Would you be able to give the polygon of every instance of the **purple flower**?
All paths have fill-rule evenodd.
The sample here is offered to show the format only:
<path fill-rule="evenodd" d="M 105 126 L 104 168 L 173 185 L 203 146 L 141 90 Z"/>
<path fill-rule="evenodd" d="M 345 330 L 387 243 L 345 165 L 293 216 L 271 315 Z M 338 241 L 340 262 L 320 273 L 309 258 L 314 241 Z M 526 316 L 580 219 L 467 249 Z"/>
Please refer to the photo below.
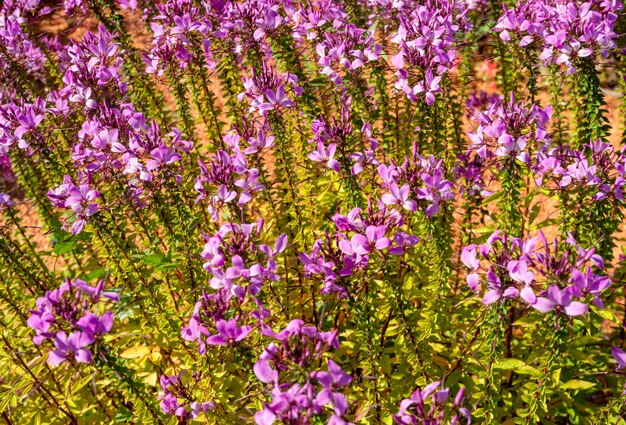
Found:
<path fill-rule="evenodd" d="M 587 305 L 581 302 L 573 301 L 574 295 L 574 288 L 570 286 L 560 290 L 557 285 L 552 285 L 548 288 L 547 295 L 548 299 L 555 308 L 562 308 L 567 315 L 572 316 L 577 316 L 585 314 L 588 310 Z"/>
<path fill-rule="evenodd" d="M 523 283 L 526 285 L 530 285 L 534 281 L 535 273 L 527 269 L 527 261 L 523 260 L 516 260 L 508 261 L 507 268 L 510 278 L 517 282 Z"/>
<path fill-rule="evenodd" d="M 597 307 L 601 308 L 605 307 L 603 301 L 599 298 L 599 294 L 606 289 L 612 284 L 611 279 L 605 276 L 599 276 L 592 272 L 591 267 L 587 267 L 584 274 L 578 269 L 572 270 L 570 281 L 575 291 L 577 296 L 583 296 L 587 293 L 593 295 L 593 302 Z"/>
<path fill-rule="evenodd" d="M 42 311 L 40 312 L 33 312 L 31 316 L 27 320 L 27 325 L 37 332 L 37 336 L 33 337 L 33 341 L 36 345 L 40 345 L 45 339 L 53 335 L 48 332 L 51 325 L 55 320 L 55 316 L 52 312 L 48 311 Z"/>
<path fill-rule="evenodd" d="M 626 352 L 625 352 L 621 349 L 617 347 L 612 347 L 611 350 L 612 355 L 614 358 L 618 363 L 617 369 L 619 370 L 625 368 L 626 368 Z"/>
<path fill-rule="evenodd" d="M 94 189 L 87 183 L 76 185 L 70 176 L 64 176 L 64 183 L 55 189 L 49 191 L 47 195 L 54 205 L 64 208 L 72 209 L 76 215 L 76 219 L 71 228 L 73 234 L 79 234 L 87 223 L 87 219 L 97 213 L 99 209 L 99 204 L 93 201 L 101 197 L 100 193 Z"/>
<path fill-rule="evenodd" d="M 471 416 L 469 411 L 465 408 L 461 407 L 465 390 L 463 386 L 458 392 L 454 400 L 448 408 L 446 408 L 446 403 L 449 397 L 450 392 L 449 388 L 443 388 L 440 382 L 436 381 L 428 385 L 422 389 L 418 389 L 408 398 L 401 401 L 399 412 L 392 416 L 396 424 L 405 425 L 430 424 L 436 425 L 451 424 L 457 424 L 460 416 L 465 417 L 468 425 L 471 421 Z M 446 419 L 448 411 L 456 412 L 456 414 L 447 420 Z M 439 391 L 436 389 L 442 387 Z"/>
<path fill-rule="evenodd" d="M 327 369 L 328 367 L 328 372 L 320 371 L 315 371 L 311 373 L 311 377 L 315 379 L 322 384 L 324 388 L 336 388 L 346 386 L 352 382 L 352 377 L 343 371 L 344 370 L 332 360 L 328 360 Z"/>
<path fill-rule="evenodd" d="M 516 287 L 512 286 L 512 287 L 503 288 L 500 278 L 496 275 L 492 269 L 490 269 L 487 274 L 487 278 L 488 290 L 483 296 L 482 303 L 486 305 L 490 304 L 498 300 L 502 297 L 507 298 L 513 298 L 519 296 L 519 291 Z"/>
<path fill-rule="evenodd" d="M 216 323 L 217 334 L 209 336 L 206 340 L 206 344 L 217 345 L 226 345 L 241 341 L 248 336 L 248 334 L 253 330 L 252 326 L 237 326 L 237 319 L 232 319 L 230 320 L 218 320 Z"/>
<path fill-rule="evenodd" d="M 331 144 L 326 148 L 320 140 L 317 145 L 317 150 L 309 154 L 308 158 L 315 162 L 326 162 L 326 165 L 331 169 L 337 172 L 341 171 L 340 170 L 340 165 L 338 161 L 334 159 L 336 148 L 336 144 Z"/>
<path fill-rule="evenodd" d="M 76 324 L 82 331 L 92 337 L 95 335 L 101 335 L 107 333 L 111 330 L 113 324 L 114 314 L 111 312 L 106 312 L 100 317 L 99 317 L 92 313 L 88 313 L 80 319 L 78 321 Z"/>
<path fill-rule="evenodd" d="M 17 116 L 17 119 L 20 125 L 14 132 L 14 136 L 19 139 L 21 139 L 23 135 L 34 130 L 43 120 L 46 117 L 42 114 L 37 114 L 35 108 L 28 108 L 22 113 Z"/>
<path fill-rule="evenodd" d="M 270 367 L 269 363 L 263 359 L 259 359 L 255 364 L 253 368 L 255 375 L 261 382 L 266 383 L 277 383 L 278 379 L 278 372 Z"/>
<path fill-rule="evenodd" d="M 64 331 L 59 331 L 54 338 L 55 349 L 49 352 L 48 361 L 50 364 L 56 366 L 67 360 L 69 360 L 73 357 L 78 363 L 91 363 L 92 359 L 92 352 L 88 349 L 84 348 L 94 342 L 94 338 L 87 333 L 77 331 L 71 333 L 68 338 Z"/>
<path fill-rule="evenodd" d="M 425 101 L 427 105 L 432 106 L 435 101 L 435 93 L 439 91 L 439 87 L 441 80 L 441 76 L 434 77 L 433 73 L 431 68 L 428 68 L 425 74 L 424 80 L 417 83 L 413 89 L 413 93 L 416 95 L 424 93 Z"/>
<path fill-rule="evenodd" d="M 71 280 L 67 279 L 59 288 L 46 292 L 45 296 L 37 298 L 37 310 L 30 310 L 31 314 L 27 321 L 28 326 L 37 331 L 33 341 L 36 345 L 41 345 L 46 341 L 51 340 L 56 348 L 49 353 L 49 362 L 56 365 L 73 357 L 79 362 L 87 363 L 91 361 L 91 352 L 86 347 L 111 330 L 114 317 L 113 312 L 105 312 L 100 317 L 92 312 L 94 306 L 105 300 L 118 301 L 118 294 L 111 292 L 103 292 L 104 281 L 100 281 L 95 288 L 80 279 Z"/>
<path fill-rule="evenodd" d="M 398 204 L 403 206 L 405 210 L 412 211 L 417 211 L 417 202 L 409 199 L 410 188 L 408 184 L 404 184 L 400 189 L 397 184 L 394 182 L 389 185 L 390 193 L 383 194 L 381 198 L 382 202 L 388 205 L 394 205 Z"/>
<path fill-rule="evenodd" d="M 294 106 L 294 103 L 286 96 L 284 86 L 280 85 L 275 91 L 271 89 L 267 89 L 264 94 L 268 101 L 270 106 L 269 107 L 265 106 L 267 103 L 263 104 L 258 108 L 262 111 L 269 110 L 282 107 L 287 108 Z"/>
<path fill-rule="evenodd" d="M 479 283 L 479 276 L 476 272 L 480 266 L 480 262 L 477 256 L 476 247 L 475 245 L 471 245 L 463 248 L 461 254 L 461 260 L 465 266 L 473 270 L 473 273 L 468 274 L 466 277 L 466 281 L 471 290 L 477 290 Z"/>
<path fill-rule="evenodd" d="M 162 375 L 159 380 L 163 393 L 156 398 L 161 401 L 160 406 L 161 410 L 166 414 L 173 415 L 179 417 L 181 421 L 186 421 L 198 417 L 201 413 L 206 412 L 216 407 L 215 402 L 197 402 L 193 396 L 193 390 L 200 380 L 202 375 L 199 373 L 191 373 L 192 381 L 184 383 L 181 378 L 186 372 L 184 371 L 179 374 L 170 376 Z"/>

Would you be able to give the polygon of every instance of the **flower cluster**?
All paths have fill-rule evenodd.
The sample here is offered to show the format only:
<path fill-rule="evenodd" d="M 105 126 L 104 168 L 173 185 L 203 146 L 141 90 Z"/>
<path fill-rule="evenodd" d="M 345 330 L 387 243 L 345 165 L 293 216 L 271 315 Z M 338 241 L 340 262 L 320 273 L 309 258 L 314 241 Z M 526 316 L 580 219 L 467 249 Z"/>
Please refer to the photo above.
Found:
<path fill-rule="evenodd" d="M 472 93 L 467 99 L 465 103 L 467 110 L 466 116 L 469 118 L 477 117 L 481 114 L 491 109 L 496 105 L 501 104 L 503 100 L 501 96 L 496 93 L 490 94 L 485 91 L 480 91 Z"/>
<path fill-rule="evenodd" d="M 39 1 L 8 0 L 3 2 L 0 11 L 0 69 L 2 73 L 3 90 L 15 86 L 16 69 L 14 65 L 18 64 L 25 77 L 41 81 L 44 79 L 44 70 L 47 60 L 44 52 L 31 37 L 26 26 L 28 15 L 37 11 Z"/>
<path fill-rule="evenodd" d="M 295 6 L 291 3 L 261 0 L 247 0 L 240 2 L 229 1 L 225 2 L 211 2 L 212 6 L 219 20 L 219 27 L 215 33 L 218 38 L 225 39 L 234 44 L 233 51 L 237 53 L 253 50 L 257 52 L 269 50 L 268 38 L 289 23 L 279 12 L 282 5 L 287 15 L 294 12 Z"/>
<path fill-rule="evenodd" d="M 87 183 L 76 184 L 71 177 L 66 175 L 64 178 L 64 183 L 56 188 L 52 189 L 48 192 L 48 197 L 53 205 L 65 209 L 70 209 L 74 212 L 75 216 L 71 226 L 71 231 L 74 235 L 80 233 L 84 228 L 87 222 L 88 218 L 97 213 L 100 207 L 97 201 L 98 198 L 101 198 L 101 194 Z"/>
<path fill-rule="evenodd" d="M 404 162 L 399 166 L 393 161 L 388 165 L 381 164 L 378 168 L 378 173 L 382 181 L 382 186 L 390 192 L 381 196 L 382 203 L 391 206 L 397 206 L 408 211 L 415 211 L 420 207 L 430 217 L 438 213 L 443 203 L 454 199 L 453 186 L 451 181 L 447 180 L 442 160 L 438 160 L 432 155 L 426 158 L 418 155 L 416 145 L 414 145 L 412 158 L 405 158 Z"/>
<path fill-rule="evenodd" d="M 190 341 L 198 343 L 198 353 L 205 354 L 207 345 L 230 345 L 242 341 L 252 332 L 253 328 L 251 325 L 238 326 L 238 322 L 242 320 L 242 317 L 236 316 L 230 320 L 226 318 L 233 301 L 236 309 L 240 309 L 244 301 L 235 297 L 230 292 L 219 289 L 216 293 L 210 294 L 204 292 L 199 302 L 196 303 L 189 324 L 183 328 L 181 333 L 184 339 Z"/>
<path fill-rule="evenodd" d="M 399 412 L 392 417 L 396 423 L 402 425 L 413 425 L 424 424 L 441 425 L 445 424 L 454 425 L 460 423 L 461 418 L 465 418 L 467 424 L 471 423 L 471 414 L 467 408 L 461 407 L 465 391 L 462 387 L 457 393 L 450 407 L 455 413 L 449 420 L 446 416 L 446 402 L 450 395 L 450 388 L 444 388 L 440 382 L 436 381 L 426 386 L 422 389 L 417 389 L 409 398 L 402 400 Z"/>
<path fill-rule="evenodd" d="M 244 98 L 250 101 L 249 113 L 256 111 L 264 115 L 269 111 L 291 108 L 295 106 L 293 99 L 288 96 L 288 88 L 294 98 L 301 95 L 303 88 L 297 85 L 298 79 L 295 74 L 287 73 L 277 73 L 264 61 L 263 66 L 258 72 L 255 67 L 250 78 L 243 77 L 243 83 L 245 91 L 239 94 L 238 99 L 241 102 Z"/>
<path fill-rule="evenodd" d="M 292 12 L 289 16 L 293 25 L 293 35 L 295 39 L 303 39 L 314 40 L 320 38 L 320 32 L 326 34 L 326 29 L 331 28 L 335 30 L 344 27 L 349 19 L 344 7 L 340 2 L 328 1 L 316 1 L 298 4 L 299 7 L 294 7 Z"/>
<path fill-rule="evenodd" d="M 468 10 L 462 2 L 432 0 L 422 4 L 415 5 L 415 9 L 408 7 L 404 14 L 399 14 L 399 23 L 397 32 L 392 36 L 391 41 L 398 46 L 398 52 L 390 59 L 395 70 L 395 87 L 402 92 L 412 101 L 423 100 L 430 106 L 434 104 L 437 93 L 441 92 L 441 80 L 454 65 L 456 54 L 456 45 L 455 36 L 464 26 L 467 30 L 469 26 L 465 18 Z"/>
<path fill-rule="evenodd" d="M 518 6 L 511 9 L 505 9 L 494 30 L 500 33 L 500 38 L 506 42 L 514 42 L 521 46 L 527 46 L 535 43 L 541 50 L 540 58 L 547 65 L 554 63 L 566 66 L 568 73 L 573 73 L 579 60 L 586 58 L 593 58 L 599 54 L 606 57 L 611 50 L 615 48 L 618 35 L 613 30 L 623 4 L 619 1 L 610 1 L 592 0 L 584 2 L 547 0 L 536 0 L 529 2 L 520 2 Z"/>
<path fill-rule="evenodd" d="M 348 411 L 349 404 L 344 394 L 339 391 L 341 387 L 349 385 L 353 379 L 333 360 L 327 360 L 325 370 L 315 367 L 323 364 L 324 354 L 333 349 L 339 349 L 337 331 L 321 332 L 314 326 L 306 326 L 302 320 L 293 320 L 281 331 L 276 333 L 266 326 L 262 330 L 263 334 L 276 340 L 267 346 L 254 366 L 255 375 L 262 382 L 271 386 L 272 401 L 264 405 L 264 409 L 255 414 L 256 425 L 271 425 L 277 419 L 285 423 L 295 423 L 310 424 L 313 416 L 326 415 L 324 406 L 330 406 L 332 410 L 328 418 L 328 425 L 348 424 L 342 416 Z M 297 377 L 301 378 L 294 382 Z"/>
<path fill-rule="evenodd" d="M 254 296 L 261 290 L 264 281 L 277 281 L 280 277 L 276 273 L 277 265 L 275 260 L 276 256 L 284 251 L 287 245 L 287 236 L 284 234 L 278 237 L 273 248 L 265 244 L 256 245 L 255 240 L 261 233 L 263 228 L 263 220 L 253 224 L 239 224 L 229 223 L 222 226 L 217 233 L 211 236 L 205 236 L 206 242 L 201 257 L 206 261 L 203 268 L 213 275 L 209 283 L 213 289 L 225 289 L 241 299 L 248 293 Z"/>
<path fill-rule="evenodd" d="M 469 286 L 473 291 L 482 292 L 481 280 L 486 278 L 486 289 L 483 293 L 482 302 L 487 305 L 502 299 L 510 299 L 519 298 L 529 306 L 541 312 L 556 311 L 571 316 L 578 316 L 588 312 L 588 306 L 584 298 L 591 294 L 593 304 L 600 308 L 604 305 L 599 294 L 611 285 L 611 279 L 596 273 L 593 269 L 601 269 L 605 266 L 602 259 L 594 250 L 581 248 L 571 235 L 561 244 L 556 237 L 551 245 L 542 233 L 528 240 L 508 236 L 498 231 L 491 235 L 484 245 L 470 245 L 463 248 L 461 258 L 462 262 L 471 272 L 466 279 Z"/>
<path fill-rule="evenodd" d="M 316 145 L 316 149 L 308 155 L 309 160 L 319 163 L 325 163 L 328 168 L 336 172 L 341 172 L 342 168 L 349 170 L 350 175 L 358 175 L 366 165 L 379 165 L 374 155 L 379 143 L 372 136 L 372 130 L 370 125 L 365 122 L 359 133 L 354 130 L 350 120 L 350 113 L 348 108 L 342 107 L 340 120 L 334 119 L 330 124 L 323 115 L 312 122 L 311 127 L 315 137 L 308 142 Z M 351 150 L 355 146 L 363 146 L 367 144 L 367 149 L 359 151 Z"/>
<path fill-rule="evenodd" d="M 328 76 L 335 84 L 342 85 L 342 79 L 340 75 L 341 70 L 340 66 L 344 68 L 350 73 L 360 68 L 367 62 L 378 60 L 383 47 L 375 43 L 372 32 L 358 28 L 352 24 L 348 24 L 340 30 L 342 31 L 328 32 L 324 32 L 324 39 L 316 45 L 316 51 L 319 57 L 318 62 L 321 68 L 321 74 Z"/>
<path fill-rule="evenodd" d="M 80 42 L 73 42 L 64 52 L 63 58 L 67 66 L 63 79 L 65 86 L 61 94 L 68 96 L 71 103 L 75 103 L 88 110 L 95 110 L 99 106 L 103 106 L 103 101 L 107 100 L 112 92 L 118 91 L 123 94 L 127 89 L 127 84 L 123 79 L 121 73 L 124 61 L 119 43 L 114 40 L 115 34 L 111 34 L 102 24 L 95 33 L 87 32 Z"/>
<path fill-rule="evenodd" d="M 164 2 L 156 4 L 157 13 L 150 21 L 153 47 L 145 59 L 146 65 L 146 72 L 155 74 L 162 77 L 169 66 L 176 64 L 177 68 L 184 69 L 193 63 L 204 63 L 209 68 L 214 68 L 215 62 L 211 48 L 211 35 L 213 35 L 213 29 L 211 20 L 212 14 L 210 2 L 205 3 L 202 9 L 194 5 L 192 1 L 184 0 L 172 2 Z M 203 52 L 203 57 L 198 57 L 197 51 Z"/>
<path fill-rule="evenodd" d="M 384 256 L 384 252 L 394 255 L 403 255 L 406 249 L 418 243 L 418 238 L 400 230 L 404 223 L 402 215 L 396 211 L 389 212 L 384 204 L 380 203 L 375 208 L 370 200 L 369 208 L 364 212 L 359 208 L 354 208 L 347 215 L 335 214 L 332 219 L 337 231 L 332 237 L 327 233 L 321 238 L 316 241 L 310 254 L 300 252 L 300 258 L 307 276 L 321 275 L 323 282 L 322 294 L 338 293 L 342 297 L 347 296 L 346 288 L 339 284 L 340 280 L 366 268 L 370 262 L 370 257 L 377 255 Z"/>
<path fill-rule="evenodd" d="M 238 325 L 251 318 L 262 322 L 269 314 L 257 297 L 262 289 L 265 282 L 273 282 L 280 279 L 277 270 L 276 256 L 284 251 L 287 245 L 287 235 L 281 235 L 276 241 L 274 248 L 264 244 L 257 245 L 255 241 L 262 231 L 263 222 L 253 224 L 236 224 L 230 223 L 223 225 L 215 235 L 207 237 L 202 256 L 206 262 L 203 268 L 212 274 L 209 284 L 216 292 L 210 294 L 204 291 L 194 308 L 189 324 L 182 329 L 183 339 L 199 343 L 199 353 L 206 353 L 206 345 L 229 345 L 242 341 L 253 331 L 253 325 Z M 244 304 L 252 307 L 252 311 L 243 308 Z"/>
<path fill-rule="evenodd" d="M 237 206 L 243 206 L 252 199 L 253 193 L 265 190 L 264 186 L 259 181 L 257 168 L 249 168 L 246 156 L 235 147 L 230 155 L 225 151 L 219 150 L 207 165 L 199 160 L 201 174 L 196 179 L 194 187 L 199 194 L 195 202 L 209 198 L 209 213 L 216 222 L 219 218 L 219 212 L 222 207 L 237 199 Z M 264 134 L 260 133 L 257 138 L 263 138 Z M 209 192 L 207 186 L 211 186 L 213 190 Z M 268 146 L 263 143 L 263 147 Z"/>
<path fill-rule="evenodd" d="M 111 330 L 114 318 L 113 312 L 107 311 L 100 315 L 97 314 L 97 306 L 108 301 L 119 301 L 118 293 L 110 292 L 103 292 L 105 282 L 101 281 L 94 287 L 79 279 L 67 279 L 59 288 L 45 292 L 45 296 L 38 298 L 36 304 L 37 308 L 32 310 L 27 322 L 29 327 L 36 331 L 33 341 L 37 346 L 49 340 L 55 347 L 48 353 L 48 362 L 53 365 L 58 365 L 66 361 L 84 363 L 91 363 L 93 353 L 89 347 Z"/>
<path fill-rule="evenodd" d="M 551 182 L 559 190 L 587 189 L 591 191 L 591 200 L 600 201 L 608 198 L 620 201 L 624 200 L 623 188 L 626 183 L 626 155 L 623 149 L 616 153 L 612 145 L 602 142 L 598 140 L 585 145 L 579 150 L 563 146 L 538 155 L 534 169 L 534 174 L 537 185 L 549 187 Z"/>
<path fill-rule="evenodd" d="M 12 151 L 15 147 L 26 152 L 27 154 L 31 154 L 35 151 L 42 148 L 41 142 L 42 142 L 43 129 L 41 125 L 45 118 L 46 102 L 38 98 L 34 103 L 28 103 L 23 101 L 18 103 L 11 103 L 3 106 L 0 110 L 0 153 L 5 155 Z"/>
<path fill-rule="evenodd" d="M 525 164 L 530 162 L 532 153 L 546 148 L 550 142 L 547 126 L 552 114 L 552 107 L 548 106 L 543 109 L 534 104 L 527 108 L 524 102 L 518 103 L 511 92 L 508 102 L 496 102 L 475 118 L 478 124 L 475 130 L 469 133 L 471 143 L 471 149 L 475 151 L 477 155 L 486 160 L 496 157 L 505 158 L 514 157 Z"/>
<path fill-rule="evenodd" d="M 50 190 L 49 196 L 55 205 L 64 208 L 71 208 L 78 216 L 72 227 L 73 234 L 81 232 L 89 218 L 99 209 L 95 199 L 102 198 L 105 192 L 97 189 L 111 180 L 125 188 L 127 199 L 139 207 L 145 207 L 151 195 L 173 181 L 180 182 L 180 160 L 188 154 L 193 144 L 183 138 L 181 133 L 175 128 L 163 136 L 161 126 L 136 109 L 132 103 L 124 101 L 127 85 L 122 76 L 123 59 L 119 45 L 114 38 L 102 25 L 96 33 L 87 33 L 80 42 L 72 42 L 62 56 L 66 68 L 63 78 L 63 89 L 49 93 L 45 101 L 39 99 L 33 104 L 23 104 L 19 110 L 6 109 L 2 117 L 12 131 L 11 135 L 5 130 L 2 138 L 5 149 L 16 143 L 21 148 L 36 147 L 43 143 L 46 133 L 40 124 L 44 118 L 49 118 L 51 126 L 60 121 L 76 119 L 82 124 L 77 134 L 77 140 L 72 144 L 70 160 L 74 170 L 74 175 L 65 177 L 62 185 Z M 111 98 L 119 99 L 118 103 L 111 102 Z"/>
<path fill-rule="evenodd" d="M 477 155 L 472 155 L 471 151 L 458 156 L 456 167 L 452 170 L 455 177 L 456 185 L 459 189 L 461 195 L 467 199 L 476 199 L 485 198 L 493 194 L 487 187 L 484 176 L 486 165 L 486 160 Z"/>
<path fill-rule="evenodd" d="M 182 372 L 179 374 L 170 376 L 163 374 L 160 378 L 160 385 L 163 393 L 157 397 L 160 402 L 160 407 L 165 414 L 173 415 L 182 420 L 188 420 L 197 418 L 200 414 L 208 411 L 216 407 L 215 402 L 197 402 L 193 396 L 193 388 L 194 386 L 192 382 L 184 382 L 183 378 L 186 372 Z M 191 372 L 192 378 L 196 384 L 201 378 L 201 373 Z"/>

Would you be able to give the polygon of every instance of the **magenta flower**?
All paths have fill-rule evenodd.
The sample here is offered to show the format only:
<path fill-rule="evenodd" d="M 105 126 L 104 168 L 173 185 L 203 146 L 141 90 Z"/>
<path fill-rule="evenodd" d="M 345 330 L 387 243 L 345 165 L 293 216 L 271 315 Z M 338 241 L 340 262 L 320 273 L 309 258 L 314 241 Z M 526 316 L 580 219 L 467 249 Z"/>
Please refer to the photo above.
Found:
<path fill-rule="evenodd" d="M 470 268 L 473 272 L 468 274 L 466 277 L 466 281 L 471 290 L 477 290 L 479 283 L 479 276 L 476 272 L 480 266 L 480 261 L 477 257 L 476 245 L 471 245 L 463 248 L 461 255 L 461 260 L 466 267 Z"/>
<path fill-rule="evenodd" d="M 588 310 L 588 306 L 581 302 L 573 301 L 574 295 L 574 288 L 570 286 L 563 289 L 558 288 L 556 285 L 552 285 L 548 288 L 547 295 L 548 299 L 552 304 L 556 308 L 562 309 L 568 316 L 577 316 L 585 314 Z"/>
<path fill-rule="evenodd" d="M 389 185 L 390 193 L 383 194 L 381 198 L 382 202 L 388 205 L 402 205 L 405 210 L 412 211 L 417 211 L 417 205 L 416 201 L 409 199 L 410 188 L 408 184 L 404 184 L 400 189 L 397 184 L 394 182 Z"/>
<path fill-rule="evenodd" d="M 27 320 L 27 325 L 37 332 L 37 336 L 33 337 L 33 341 L 36 345 L 40 345 L 44 340 L 54 335 L 49 333 L 50 326 L 54 323 L 55 319 L 55 315 L 49 311 L 42 311 L 40 312 L 33 312 L 31 316 Z"/>
<path fill-rule="evenodd" d="M 352 377 L 343 371 L 343 369 L 332 360 L 329 359 L 327 364 L 328 372 L 320 371 L 315 371 L 311 373 L 311 377 L 315 379 L 322 384 L 324 388 L 336 388 L 346 386 L 352 382 Z"/>
<path fill-rule="evenodd" d="M 461 407 L 465 391 L 464 387 L 460 388 L 453 401 L 449 406 L 445 406 L 450 394 L 450 388 L 444 388 L 439 381 L 427 385 L 422 389 L 418 389 L 408 398 L 401 401 L 399 412 L 392 416 L 394 421 L 400 425 L 407 425 L 430 424 L 436 425 L 451 424 L 458 424 L 461 416 L 465 418 L 467 424 L 471 424 L 471 415 L 468 409 Z M 448 410 L 455 414 L 451 417 L 447 417 Z"/>
<path fill-rule="evenodd" d="M 385 226 L 368 226 L 365 230 L 365 236 L 361 234 L 355 234 L 352 238 L 351 243 L 355 252 L 359 253 L 363 255 L 370 252 L 374 249 L 381 250 L 387 248 L 391 245 L 391 241 L 385 235 L 387 230 Z"/>
<path fill-rule="evenodd" d="M 14 136 L 19 139 L 27 133 L 32 131 L 42 122 L 45 117 L 43 114 L 38 114 L 34 107 L 30 107 L 16 117 L 20 125 L 14 132 Z"/>
<path fill-rule="evenodd" d="M 288 108 L 293 107 L 294 103 L 286 95 L 284 86 L 280 85 L 276 90 L 269 89 L 265 91 L 265 96 L 271 106 L 267 110 L 267 107 L 260 107 L 259 109 L 263 111 L 281 107 Z"/>
<path fill-rule="evenodd" d="M 278 379 L 278 372 L 270 367 L 269 363 L 263 359 L 259 359 L 255 364 L 253 368 L 255 375 L 261 382 L 266 383 L 277 383 Z"/>
<path fill-rule="evenodd" d="M 490 304 L 498 300 L 502 297 L 507 298 L 513 298 L 519 296 L 519 290 L 514 286 L 503 288 L 501 282 L 500 278 L 495 274 L 493 270 L 489 270 L 487 274 L 487 279 L 488 291 L 483 295 L 482 303 L 486 305 Z"/>
<path fill-rule="evenodd" d="M 425 74 L 424 80 L 415 85 L 412 92 L 416 95 L 423 93 L 426 104 L 430 106 L 434 105 L 435 99 L 435 95 L 439 90 L 441 80 L 441 76 L 434 77 L 433 73 L 431 68 L 428 68 Z"/>
<path fill-rule="evenodd" d="M 529 304 L 535 309 L 543 313 L 545 313 L 552 310 L 554 307 L 553 303 L 546 297 L 537 297 L 533 289 L 529 286 L 525 286 L 520 292 L 520 297 Z"/>
<path fill-rule="evenodd" d="M 48 358 L 48 362 L 52 365 L 56 366 L 67 360 L 71 360 L 73 358 L 80 363 L 91 363 L 92 359 L 92 354 L 89 349 L 83 348 L 95 342 L 93 336 L 86 333 L 77 331 L 71 333 L 68 338 L 64 331 L 59 331 L 54 338 L 55 349 L 49 352 Z"/>
<path fill-rule="evenodd" d="M 621 349 L 617 347 L 612 347 L 611 350 L 612 355 L 614 358 L 618 363 L 617 370 L 623 369 L 626 368 L 626 352 L 625 352 Z"/>
<path fill-rule="evenodd" d="M 101 335 L 107 333 L 111 330 L 113 324 L 114 316 L 113 312 L 106 312 L 100 317 L 99 317 L 92 313 L 88 313 L 80 319 L 78 321 L 76 324 L 83 332 L 92 337 L 96 335 Z"/>
<path fill-rule="evenodd" d="M 340 170 L 340 165 L 338 161 L 334 159 L 336 148 L 336 144 L 330 144 L 327 148 L 320 140 L 317 145 L 317 149 L 308 155 L 308 158 L 315 162 L 326 162 L 327 167 L 337 172 L 341 171 Z"/>
<path fill-rule="evenodd" d="M 242 340 L 247 337 L 254 327 L 250 326 L 237 326 L 237 321 L 235 318 L 230 320 L 218 320 L 216 323 L 217 334 L 209 336 L 206 340 L 206 344 L 217 345 L 228 345 Z"/>
<path fill-rule="evenodd" d="M 522 283 L 529 285 L 533 282 L 535 274 L 531 271 L 527 269 L 527 262 L 524 260 L 513 260 L 508 262 L 507 267 L 510 276 L 514 281 Z"/>

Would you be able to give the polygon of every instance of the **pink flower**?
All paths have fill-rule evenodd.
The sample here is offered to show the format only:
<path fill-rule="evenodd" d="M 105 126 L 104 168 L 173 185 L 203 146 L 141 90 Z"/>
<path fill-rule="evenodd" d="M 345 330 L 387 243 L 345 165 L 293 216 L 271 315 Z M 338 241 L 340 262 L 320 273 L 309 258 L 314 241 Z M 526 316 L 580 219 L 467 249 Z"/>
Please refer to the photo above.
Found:
<path fill-rule="evenodd" d="M 387 205 L 394 205 L 398 204 L 403 206 L 405 210 L 412 211 L 417 211 L 417 205 L 416 201 L 409 199 L 410 186 L 407 183 L 400 188 L 399 189 L 397 184 L 394 182 L 389 185 L 390 193 L 383 194 L 381 198 L 382 202 Z"/>

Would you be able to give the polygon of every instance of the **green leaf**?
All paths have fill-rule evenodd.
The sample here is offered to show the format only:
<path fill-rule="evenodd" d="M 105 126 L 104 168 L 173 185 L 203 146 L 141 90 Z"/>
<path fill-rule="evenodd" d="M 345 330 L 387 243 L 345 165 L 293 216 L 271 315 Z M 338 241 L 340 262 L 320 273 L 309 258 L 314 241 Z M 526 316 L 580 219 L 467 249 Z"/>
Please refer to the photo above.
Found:
<path fill-rule="evenodd" d="M 115 422 L 118 423 L 128 423 L 132 420 L 133 416 L 133 413 L 122 405 L 121 405 L 117 412 L 115 416 Z"/>
<path fill-rule="evenodd" d="M 105 268 L 100 267 L 88 273 L 83 276 L 83 280 L 90 281 L 97 278 L 101 278 L 101 277 L 105 276 L 108 270 Z"/>
<path fill-rule="evenodd" d="M 619 323 L 619 322 L 615 315 L 609 310 L 605 308 L 599 309 L 601 308 L 592 308 L 593 311 L 597 314 L 604 319 L 613 323 Z"/>
<path fill-rule="evenodd" d="M 514 371 L 520 374 L 531 375 L 536 375 L 540 373 L 537 369 L 531 366 L 527 365 L 524 361 L 517 359 L 504 359 L 494 364 L 494 369 L 509 370 Z"/>
<path fill-rule="evenodd" d="M 485 205 L 493 202 L 497 200 L 502 197 L 504 193 L 503 191 L 499 191 L 485 199 L 483 202 Z"/>
<path fill-rule="evenodd" d="M 164 271 L 178 266 L 173 262 L 171 258 L 163 255 L 155 254 L 145 254 L 143 255 L 137 254 L 132 257 L 140 259 L 148 266 L 152 267 L 157 270 Z"/>
<path fill-rule="evenodd" d="M 77 242 L 75 240 L 71 239 L 70 240 L 59 242 L 54 243 L 54 247 L 53 252 L 58 255 L 62 255 L 71 252 L 75 247 Z"/>
<path fill-rule="evenodd" d="M 535 224 L 530 227 L 531 230 L 536 230 L 555 225 L 559 222 L 557 218 L 549 218 L 545 220 L 544 220 L 539 223 Z"/>
<path fill-rule="evenodd" d="M 494 369 L 511 370 L 516 370 L 522 368 L 526 366 L 526 364 L 523 360 L 516 359 L 510 358 L 512 359 L 505 359 L 498 362 L 493 365 Z"/>
<path fill-rule="evenodd" d="M 144 357 L 148 355 L 151 351 L 149 347 L 143 346 L 136 346 L 127 349 L 118 356 L 124 359 L 134 359 Z"/>
<path fill-rule="evenodd" d="M 519 319 L 512 325 L 517 326 L 527 326 L 532 325 L 542 320 L 542 316 L 541 316 L 537 314 L 532 314 L 532 313 Z"/>
<path fill-rule="evenodd" d="M 561 386 L 562 389 L 573 390 L 585 390 L 593 387 L 597 384 L 591 382 L 585 381 L 583 380 L 573 379 L 568 381 Z"/>

